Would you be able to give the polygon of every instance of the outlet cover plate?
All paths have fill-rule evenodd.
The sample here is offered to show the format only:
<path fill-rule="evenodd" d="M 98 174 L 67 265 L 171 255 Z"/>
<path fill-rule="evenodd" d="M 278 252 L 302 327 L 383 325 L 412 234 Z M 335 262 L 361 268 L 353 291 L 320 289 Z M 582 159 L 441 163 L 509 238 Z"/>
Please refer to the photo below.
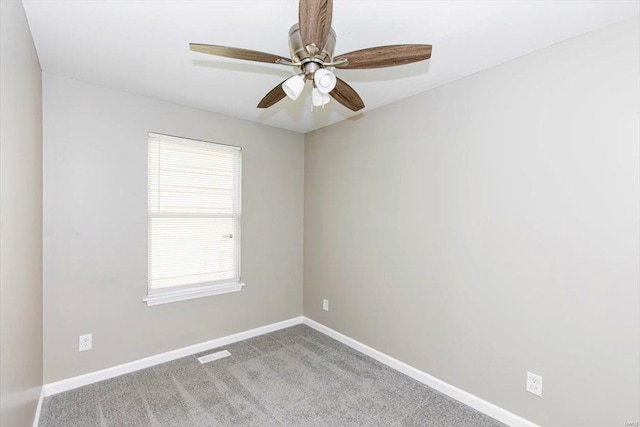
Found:
<path fill-rule="evenodd" d="M 92 334 L 84 334 L 86 335 L 81 335 L 79 338 L 79 352 L 90 350 L 92 349 Z"/>
<path fill-rule="evenodd" d="M 543 380 L 541 376 L 534 374 L 530 372 L 527 372 L 526 390 L 531 393 L 541 397 L 542 395 L 542 390 Z"/>
<path fill-rule="evenodd" d="M 329 301 L 327 299 L 323 299 L 323 310 L 325 311 L 329 311 Z"/>

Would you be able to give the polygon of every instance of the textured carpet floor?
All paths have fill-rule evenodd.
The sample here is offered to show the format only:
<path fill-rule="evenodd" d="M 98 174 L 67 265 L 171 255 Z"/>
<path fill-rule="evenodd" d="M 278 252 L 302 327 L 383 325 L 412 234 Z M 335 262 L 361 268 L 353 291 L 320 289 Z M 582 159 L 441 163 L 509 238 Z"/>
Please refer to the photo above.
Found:
<path fill-rule="evenodd" d="M 220 348 L 199 355 L 188 357 L 49 397 L 44 400 L 40 422 L 40 427 L 141 426 L 369 426 L 418 426 L 495 427 L 504 425 L 304 325 L 299 325 Z M 222 349 L 228 350 L 232 356 L 202 365 L 195 358 Z"/>

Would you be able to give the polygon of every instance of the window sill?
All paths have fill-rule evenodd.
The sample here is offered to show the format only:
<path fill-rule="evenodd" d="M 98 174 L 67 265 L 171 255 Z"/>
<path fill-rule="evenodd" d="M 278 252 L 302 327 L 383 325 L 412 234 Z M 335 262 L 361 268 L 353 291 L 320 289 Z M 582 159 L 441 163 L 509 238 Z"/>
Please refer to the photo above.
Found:
<path fill-rule="evenodd" d="M 185 289 L 161 291 L 157 291 L 148 295 L 142 302 L 146 302 L 147 306 L 151 306 L 192 299 L 210 296 L 240 291 L 245 283 L 235 282 L 230 283 L 212 284 Z"/>

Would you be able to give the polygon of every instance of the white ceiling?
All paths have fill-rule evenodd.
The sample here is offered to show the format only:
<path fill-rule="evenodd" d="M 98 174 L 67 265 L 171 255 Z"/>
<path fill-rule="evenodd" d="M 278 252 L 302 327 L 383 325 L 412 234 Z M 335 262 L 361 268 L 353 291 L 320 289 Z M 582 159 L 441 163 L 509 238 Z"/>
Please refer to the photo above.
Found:
<path fill-rule="evenodd" d="M 38 1 L 24 0 L 25 8 L 43 71 L 265 124 L 301 132 L 307 132 L 357 115 L 335 102 L 311 112 L 310 88 L 296 101 L 285 99 L 266 111 L 254 108 L 265 93 L 292 74 L 290 67 L 228 59 L 192 52 L 188 48 L 189 42 L 234 46 L 288 56 L 287 34 L 291 25 L 297 22 L 297 0 L 283 1 Z M 337 74 L 359 92 L 366 105 L 364 112 L 446 83 L 569 38 L 639 14 L 639 1 L 356 1 L 334 0 L 333 27 L 337 34 L 336 54 L 373 46 L 404 43 L 426 43 L 434 45 L 430 61 L 398 67 L 375 70 L 338 70 Z"/>

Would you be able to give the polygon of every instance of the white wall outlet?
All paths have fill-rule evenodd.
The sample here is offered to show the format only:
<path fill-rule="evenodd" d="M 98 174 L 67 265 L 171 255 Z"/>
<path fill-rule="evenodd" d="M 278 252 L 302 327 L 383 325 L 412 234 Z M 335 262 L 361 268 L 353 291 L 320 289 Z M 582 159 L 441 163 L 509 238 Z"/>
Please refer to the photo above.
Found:
<path fill-rule="evenodd" d="M 79 338 L 79 352 L 90 350 L 92 349 L 92 334 L 87 334 L 85 335 L 81 335 Z"/>
<path fill-rule="evenodd" d="M 327 299 L 323 299 L 323 310 L 325 311 L 329 311 L 329 301 Z"/>
<path fill-rule="evenodd" d="M 526 389 L 529 392 L 541 397 L 542 396 L 542 392 L 543 378 L 533 373 L 527 372 L 527 376 Z"/>

